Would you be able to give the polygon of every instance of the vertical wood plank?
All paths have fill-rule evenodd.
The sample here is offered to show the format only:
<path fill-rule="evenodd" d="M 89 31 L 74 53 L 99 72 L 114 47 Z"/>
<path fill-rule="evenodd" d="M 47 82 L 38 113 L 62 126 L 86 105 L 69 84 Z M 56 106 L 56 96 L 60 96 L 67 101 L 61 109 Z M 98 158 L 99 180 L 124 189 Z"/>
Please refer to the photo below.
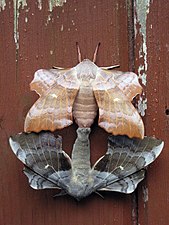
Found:
<path fill-rule="evenodd" d="M 145 90 L 147 101 L 147 109 L 145 118 L 146 128 L 146 134 L 150 136 L 154 135 L 159 138 L 165 141 L 165 147 L 161 155 L 153 165 L 148 168 L 147 179 L 140 188 L 138 192 L 139 194 L 138 204 L 139 216 L 139 224 L 150 225 L 155 225 L 160 224 L 167 225 L 169 218 L 168 186 L 169 188 L 168 177 L 169 165 L 168 161 L 169 155 L 168 149 L 169 145 L 168 111 L 169 101 L 168 76 L 169 66 L 168 62 L 169 58 L 168 52 L 169 50 L 168 46 L 169 40 L 169 17 L 168 13 L 169 9 L 169 1 L 135 1 L 135 26 L 137 34 L 135 42 L 136 44 L 136 66 L 142 78 L 145 79 L 144 74 L 145 72 L 147 74 Z M 142 100 L 142 106 L 144 106 L 144 102 Z"/>
<path fill-rule="evenodd" d="M 28 186 L 28 181 L 21 171 L 23 166 L 12 153 L 9 147 L 8 140 L 9 136 L 17 133 L 23 131 L 23 124 L 26 113 L 37 98 L 36 94 L 29 91 L 29 84 L 33 77 L 34 72 L 40 68 L 51 68 L 53 65 L 67 67 L 71 67 L 77 64 L 77 55 L 75 45 L 76 41 L 78 41 L 82 51 L 83 57 L 92 58 L 93 52 L 97 43 L 101 42 L 97 63 L 100 66 L 120 64 L 120 70 L 128 70 L 129 64 L 128 52 L 127 9 L 125 1 L 112 0 L 107 0 L 103 1 L 99 0 L 88 1 L 67 0 L 63 7 L 55 7 L 51 13 L 49 10 L 48 1 L 43 1 L 42 6 L 36 1 L 6 1 L 6 5 L 0 13 L 0 27 L 2 35 L 0 35 L 0 57 L 1 85 L 0 92 L 1 96 L 0 115 L 0 146 L 1 150 L 0 165 L 0 175 L 1 179 L 0 188 L 0 201 L 3 206 L 0 211 L 0 224 L 7 225 L 16 225 L 30 224 L 37 225 L 56 224 L 63 225 L 67 224 L 78 225 L 101 224 L 128 225 L 132 224 L 131 217 L 132 208 L 131 203 L 131 195 L 125 195 L 113 193 L 104 193 L 104 200 L 95 194 L 79 202 L 68 196 L 53 199 L 54 190 L 35 191 Z M 107 146 L 107 134 L 95 124 L 91 135 L 91 158 L 92 162 L 105 153 Z M 75 125 L 58 132 L 63 136 L 63 147 L 66 152 L 70 153 L 76 136 L 75 129 Z M 16 44 L 13 40 L 17 33 L 18 34 Z M 17 8 L 14 13 L 14 6 Z M 17 2 L 17 6 L 13 4 Z"/>

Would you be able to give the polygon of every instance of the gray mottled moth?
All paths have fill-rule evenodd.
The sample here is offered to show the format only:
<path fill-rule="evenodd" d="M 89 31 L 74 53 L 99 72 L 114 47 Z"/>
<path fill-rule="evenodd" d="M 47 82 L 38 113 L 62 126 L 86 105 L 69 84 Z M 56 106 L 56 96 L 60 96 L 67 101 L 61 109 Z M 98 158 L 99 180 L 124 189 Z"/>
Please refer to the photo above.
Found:
<path fill-rule="evenodd" d="M 143 140 L 135 138 L 130 139 L 126 136 L 109 136 L 108 141 L 108 148 L 106 154 L 104 155 L 91 167 L 90 158 L 90 144 L 89 140 L 90 128 L 78 128 L 77 133 L 77 138 L 74 144 L 71 159 L 62 149 L 62 139 L 60 136 L 56 137 L 50 132 L 42 132 L 38 134 L 34 133 L 22 133 L 10 138 L 10 146 L 17 157 L 25 164 L 24 173 L 28 177 L 30 186 L 35 189 L 57 188 L 61 190 L 60 195 L 64 194 L 68 194 L 79 200 L 89 195 L 94 192 L 103 191 L 113 191 L 125 193 L 130 193 L 134 191 L 140 181 L 144 178 L 145 172 L 144 168 L 155 160 L 162 150 L 164 143 L 160 140 L 150 137 L 144 137 Z"/>

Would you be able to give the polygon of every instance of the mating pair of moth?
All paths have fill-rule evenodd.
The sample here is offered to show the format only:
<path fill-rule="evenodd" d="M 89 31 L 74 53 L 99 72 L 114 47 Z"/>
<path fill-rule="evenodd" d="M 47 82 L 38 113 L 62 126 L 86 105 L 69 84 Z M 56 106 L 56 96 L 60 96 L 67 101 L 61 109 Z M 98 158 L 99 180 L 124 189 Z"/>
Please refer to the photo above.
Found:
<path fill-rule="evenodd" d="M 47 70 L 41 69 L 36 72 L 33 80 L 30 85 L 31 89 L 36 91 L 40 96 L 27 114 L 25 121 L 24 129 L 26 133 L 22 133 L 10 138 L 10 144 L 13 151 L 20 160 L 25 164 L 24 173 L 28 177 L 30 186 L 36 189 L 55 188 L 60 189 L 59 195 L 69 194 L 79 200 L 89 195 L 93 192 L 104 191 L 116 191 L 124 193 L 130 193 L 134 191 L 138 184 L 144 177 L 145 172 L 144 168 L 149 164 L 155 160 L 162 150 L 164 142 L 151 137 L 144 137 L 144 126 L 141 118 L 131 102 L 136 95 L 141 93 L 142 89 L 138 81 L 137 75 L 131 72 L 122 72 L 103 67 L 98 67 L 95 63 L 98 47 L 97 45 L 93 61 L 87 59 L 81 60 L 81 54 L 78 46 L 79 60 L 79 64 L 72 68 L 68 69 L 58 68 Z M 108 138 L 108 148 L 106 154 L 103 156 L 91 167 L 90 160 L 90 145 L 89 136 L 91 127 L 98 112 L 99 118 L 98 125 L 111 134 Z M 74 144 L 71 159 L 62 148 L 62 137 L 53 135 L 52 131 L 66 127 L 72 124 L 74 119 L 78 126 L 77 133 L 77 138 Z"/>

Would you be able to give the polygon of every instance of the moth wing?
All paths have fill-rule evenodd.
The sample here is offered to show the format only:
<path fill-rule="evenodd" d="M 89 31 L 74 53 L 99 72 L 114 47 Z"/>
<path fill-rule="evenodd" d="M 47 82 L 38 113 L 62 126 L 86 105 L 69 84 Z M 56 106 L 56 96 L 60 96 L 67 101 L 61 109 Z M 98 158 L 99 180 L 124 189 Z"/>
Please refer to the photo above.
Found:
<path fill-rule="evenodd" d="M 133 174 L 128 176 L 129 177 L 125 177 L 106 187 L 101 189 L 98 190 L 100 191 L 112 191 L 117 192 L 126 193 L 128 194 L 133 192 L 137 187 L 140 182 L 144 179 L 145 175 L 145 170 L 141 170 Z"/>
<path fill-rule="evenodd" d="M 69 157 L 62 149 L 62 138 L 59 136 L 56 138 L 52 133 L 48 132 L 42 132 L 38 134 L 34 133 L 25 134 L 27 133 L 21 133 L 9 139 L 10 147 L 11 145 L 12 150 L 19 160 L 23 162 L 27 168 L 24 172 L 29 179 L 30 186 L 36 189 L 54 188 L 64 188 L 69 182 L 71 171 L 71 161 Z"/>
<path fill-rule="evenodd" d="M 135 108 L 129 100 L 120 89 L 113 78 L 111 73 L 107 73 L 99 68 L 96 78 L 92 84 L 94 93 L 99 109 L 99 119 L 98 123 L 100 127 L 104 128 L 108 133 L 112 133 L 114 135 L 126 135 L 130 137 L 137 137 L 142 139 L 144 136 L 144 127 L 143 122 L 139 114 Z"/>
<path fill-rule="evenodd" d="M 32 91 L 36 91 L 40 96 L 43 94 L 51 87 L 56 83 L 58 78 L 68 71 L 70 69 L 52 69 L 48 70 L 44 69 L 40 69 L 34 73 L 34 78 L 30 84 L 30 88 Z"/>
<path fill-rule="evenodd" d="M 92 172 L 92 177 L 94 177 L 94 189 L 101 190 L 112 189 L 121 192 L 129 193 L 136 188 L 137 184 L 143 179 L 143 173 L 135 174 L 136 172 L 140 171 L 155 160 L 158 157 L 162 150 L 164 145 L 163 141 L 156 139 L 152 137 L 146 137 L 142 140 L 134 138 L 131 139 L 126 136 L 109 136 L 108 143 L 108 150 L 106 154 L 97 161 L 93 167 Z M 135 185 L 131 187 L 132 183 Z"/>
<path fill-rule="evenodd" d="M 73 68 L 62 74 L 57 80 L 58 81 L 38 99 L 29 111 L 26 117 L 24 127 L 25 132 L 29 132 L 33 131 L 35 132 L 39 132 L 43 130 L 48 130 L 53 131 L 57 129 L 61 129 L 68 126 L 73 123 L 72 110 L 73 104 L 76 96 L 79 89 L 79 82 L 77 78 L 76 77 L 76 70 Z"/>
<path fill-rule="evenodd" d="M 115 81 L 119 88 L 123 93 L 129 100 L 130 101 L 132 101 L 135 96 L 142 93 L 142 87 L 139 82 L 138 77 L 135 73 L 131 72 L 125 72 L 117 71 L 113 70 L 113 71 L 108 70 L 104 70 L 106 74 L 110 75 L 111 74 L 112 79 Z"/>
<path fill-rule="evenodd" d="M 57 189 L 61 189 L 55 184 L 57 183 L 54 183 L 40 175 L 31 170 L 27 167 L 24 167 L 23 171 L 26 176 L 27 176 L 29 184 L 32 188 L 37 190 L 42 189 L 48 189 L 52 188 L 52 189 L 56 188 Z"/>

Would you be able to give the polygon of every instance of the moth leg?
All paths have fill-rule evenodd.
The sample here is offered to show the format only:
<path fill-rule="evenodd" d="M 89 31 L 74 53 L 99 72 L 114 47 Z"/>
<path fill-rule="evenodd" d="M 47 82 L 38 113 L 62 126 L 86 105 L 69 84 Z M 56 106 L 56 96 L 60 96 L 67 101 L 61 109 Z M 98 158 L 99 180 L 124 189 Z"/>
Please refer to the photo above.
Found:
<path fill-rule="evenodd" d="M 59 193 L 54 195 L 53 198 L 65 195 L 67 195 L 66 191 L 62 190 L 59 192 Z"/>
<path fill-rule="evenodd" d="M 104 198 L 104 196 L 97 191 L 94 192 L 94 193 L 101 197 L 103 200 Z"/>
<path fill-rule="evenodd" d="M 118 65 L 114 65 L 106 67 L 101 67 L 101 69 L 106 70 L 112 70 L 112 69 L 120 67 L 120 65 L 116 64 Z"/>
<path fill-rule="evenodd" d="M 99 42 L 96 47 L 93 58 L 93 62 L 95 63 L 96 61 L 96 59 L 98 52 L 99 47 L 101 43 Z"/>

